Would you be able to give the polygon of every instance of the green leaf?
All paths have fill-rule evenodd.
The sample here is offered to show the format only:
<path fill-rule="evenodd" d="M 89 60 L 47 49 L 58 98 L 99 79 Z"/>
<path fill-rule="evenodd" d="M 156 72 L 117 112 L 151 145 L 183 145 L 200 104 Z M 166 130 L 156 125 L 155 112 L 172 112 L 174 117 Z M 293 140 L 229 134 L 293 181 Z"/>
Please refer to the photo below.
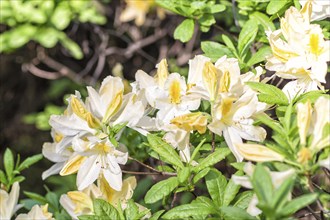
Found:
<path fill-rule="evenodd" d="M 275 121 L 266 114 L 261 114 L 257 116 L 257 119 L 264 124 L 269 127 L 273 130 L 282 135 L 285 135 L 284 130 L 284 128 L 276 121 Z"/>
<path fill-rule="evenodd" d="M 118 211 L 117 211 L 115 207 L 114 207 L 109 203 L 102 199 L 96 199 L 92 201 L 94 202 L 93 203 L 94 211 L 96 215 L 102 217 L 100 218 L 113 219 L 118 219 L 119 217 Z"/>
<path fill-rule="evenodd" d="M 265 61 L 266 57 L 267 56 L 272 54 L 271 48 L 269 46 L 265 46 L 261 48 L 254 54 L 253 54 L 249 61 L 247 62 L 247 66 L 252 66 L 258 63 Z"/>
<path fill-rule="evenodd" d="M 38 34 L 33 36 L 33 39 L 41 44 L 43 47 L 50 48 L 54 47 L 58 41 L 58 37 L 59 35 L 58 30 L 57 30 L 53 28 L 39 28 L 38 30 Z"/>
<path fill-rule="evenodd" d="M 311 101 L 309 102 L 314 103 L 319 97 L 324 96 L 329 98 L 330 96 L 327 94 L 323 92 L 325 91 L 319 90 L 315 90 L 317 91 L 313 91 L 307 92 L 302 94 L 296 98 L 295 98 L 293 102 L 298 103 L 305 103 L 307 101 Z"/>
<path fill-rule="evenodd" d="M 47 202 L 53 209 L 58 210 L 59 210 L 59 199 L 56 193 L 50 191 L 46 194 L 45 198 L 46 198 L 48 202 Z"/>
<path fill-rule="evenodd" d="M 275 209 L 281 209 L 283 205 L 287 202 L 289 194 L 291 194 L 291 191 L 294 185 L 294 178 L 288 178 L 283 182 L 279 188 L 274 191 L 274 194 L 271 207 L 272 206 Z"/>
<path fill-rule="evenodd" d="M 201 48 L 207 57 L 212 58 L 210 59 L 214 62 L 223 56 L 226 55 L 229 57 L 235 57 L 231 50 L 227 47 L 216 42 L 209 41 L 205 41 L 201 43 Z"/>
<path fill-rule="evenodd" d="M 254 40 L 257 35 L 258 31 L 258 23 L 253 20 L 248 20 L 244 25 L 239 35 L 238 42 L 238 49 L 240 57 L 244 57 L 245 56 L 247 51 L 250 47 L 251 44 Z"/>
<path fill-rule="evenodd" d="M 271 15 L 275 14 L 281 10 L 288 2 L 288 0 L 271 0 L 266 9 L 266 12 Z"/>
<path fill-rule="evenodd" d="M 17 169 L 19 171 L 21 171 L 27 168 L 28 168 L 32 165 L 36 163 L 42 159 L 43 157 L 43 155 L 42 154 L 39 154 L 35 155 L 31 157 L 29 157 L 22 162 Z"/>
<path fill-rule="evenodd" d="M 24 191 L 22 192 L 28 197 L 32 199 L 41 203 L 42 204 L 43 204 L 47 203 L 47 199 L 40 195 L 36 193 Z"/>
<path fill-rule="evenodd" d="M 62 43 L 63 47 L 65 47 L 75 59 L 82 59 L 83 57 L 83 53 L 81 49 L 77 43 L 73 41 L 69 38 L 63 33 L 60 37 L 60 42 Z"/>
<path fill-rule="evenodd" d="M 195 202 L 196 203 L 187 204 L 178 206 L 170 210 L 161 217 L 164 219 L 178 219 L 191 217 L 203 215 L 208 215 L 214 213 L 214 210 L 203 203 Z"/>
<path fill-rule="evenodd" d="M 231 49 L 233 52 L 236 52 L 236 48 L 233 43 L 230 39 L 229 37 L 224 34 L 223 33 L 222 38 L 227 47 Z"/>
<path fill-rule="evenodd" d="M 0 172 L 0 182 L 6 185 L 7 185 L 7 179 L 5 174 L 1 169 Z"/>
<path fill-rule="evenodd" d="M 229 155 L 231 151 L 227 148 L 217 148 L 216 150 L 201 161 L 199 163 L 196 167 L 193 168 L 193 171 L 196 173 L 207 167 L 211 166 L 219 162 L 224 159 L 227 155 Z"/>
<path fill-rule="evenodd" d="M 188 178 L 190 175 L 190 168 L 188 167 L 184 167 L 183 169 L 179 170 L 178 175 L 178 179 L 180 183 L 184 183 Z"/>
<path fill-rule="evenodd" d="M 261 164 L 257 164 L 257 165 L 253 174 L 252 182 L 253 188 L 260 202 L 266 203 L 267 204 L 271 202 L 272 201 L 273 187 L 273 186 L 270 174 L 267 171 Z"/>
<path fill-rule="evenodd" d="M 158 220 L 160 217 L 165 211 L 166 210 L 161 210 L 159 211 L 158 211 L 152 215 L 149 219 L 150 220 Z"/>
<path fill-rule="evenodd" d="M 193 178 L 193 182 L 194 184 L 196 183 L 202 178 L 207 175 L 210 170 L 209 166 L 208 168 L 207 166 L 206 168 L 197 173 Z"/>
<path fill-rule="evenodd" d="M 253 195 L 254 194 L 253 191 L 246 191 L 242 193 L 241 193 L 237 196 L 238 198 L 234 204 L 232 205 L 234 206 L 242 209 L 246 209 L 249 205 Z"/>
<path fill-rule="evenodd" d="M 289 102 L 286 96 L 283 92 L 283 91 L 272 85 L 263 83 L 255 82 L 246 82 L 247 85 L 254 90 L 258 91 L 260 94 L 258 95 L 259 101 L 269 104 L 288 105 Z"/>
<path fill-rule="evenodd" d="M 237 207 L 222 207 L 220 208 L 224 216 L 224 219 L 227 220 L 239 220 L 237 219 L 244 220 L 256 220 L 258 219 L 250 215 L 244 210 Z"/>
<path fill-rule="evenodd" d="M 220 172 L 215 169 L 212 169 L 205 178 L 208 191 L 212 199 L 218 206 L 222 206 L 224 201 L 224 196 L 227 183 L 226 177 L 221 174 Z"/>
<path fill-rule="evenodd" d="M 225 5 L 215 4 L 217 5 L 213 5 L 211 8 L 211 12 L 212 14 L 221 12 L 225 10 L 226 8 L 226 6 Z"/>
<path fill-rule="evenodd" d="M 62 3 L 60 6 L 56 7 L 55 11 L 54 11 L 50 20 L 55 27 L 60 30 L 64 30 L 70 23 L 72 14 L 70 9 L 68 5 Z"/>
<path fill-rule="evenodd" d="M 4 154 L 4 166 L 7 176 L 9 180 L 12 178 L 12 175 L 14 167 L 14 157 L 12 151 L 8 148 L 7 148 Z"/>
<path fill-rule="evenodd" d="M 282 214 L 285 216 L 291 215 L 298 211 L 299 210 L 315 201 L 318 197 L 318 195 L 317 193 L 314 193 L 310 194 L 304 195 L 294 199 L 287 204 L 286 204 L 284 209 L 283 207 Z"/>
<path fill-rule="evenodd" d="M 241 188 L 240 185 L 234 183 L 232 179 L 230 179 L 225 189 L 222 206 L 228 206 L 235 197 L 237 194 L 240 188 Z M 241 175 L 244 173 L 240 171 L 239 171 L 234 174 L 236 175 Z"/>
<path fill-rule="evenodd" d="M 139 213 L 139 209 L 138 207 L 132 199 L 128 200 L 128 203 L 126 209 L 124 211 L 126 219 L 136 219 L 136 218 Z"/>
<path fill-rule="evenodd" d="M 164 162 L 166 162 L 173 165 L 178 167 L 183 168 L 184 166 L 178 154 L 173 148 L 172 146 L 165 142 L 159 137 L 156 137 L 158 136 L 152 134 L 148 134 L 147 137 L 149 144 L 150 142 L 150 147 L 163 158 Z"/>
<path fill-rule="evenodd" d="M 166 196 L 170 194 L 179 184 L 178 178 L 176 177 L 171 177 L 167 179 L 159 182 L 153 186 L 151 188 L 146 194 L 145 198 L 145 202 L 149 204 L 152 203 L 154 203 L 162 199 Z"/>
<path fill-rule="evenodd" d="M 14 177 L 11 181 L 11 183 L 17 182 L 21 182 L 25 180 L 25 177 L 23 176 L 18 176 Z"/>
<path fill-rule="evenodd" d="M 82 220 L 102 220 L 104 219 L 98 216 L 92 215 L 81 215 L 77 217 L 79 218 L 77 219 Z"/>
<path fill-rule="evenodd" d="M 194 32 L 194 20 L 190 19 L 186 19 L 175 29 L 174 34 L 174 39 L 179 40 L 184 43 L 189 41 L 192 37 Z"/>
<path fill-rule="evenodd" d="M 275 26 L 268 16 L 260 12 L 254 12 L 254 13 L 250 15 L 250 19 L 254 20 L 259 23 L 258 24 L 262 25 L 265 31 L 271 30 L 274 31 L 276 29 Z"/>

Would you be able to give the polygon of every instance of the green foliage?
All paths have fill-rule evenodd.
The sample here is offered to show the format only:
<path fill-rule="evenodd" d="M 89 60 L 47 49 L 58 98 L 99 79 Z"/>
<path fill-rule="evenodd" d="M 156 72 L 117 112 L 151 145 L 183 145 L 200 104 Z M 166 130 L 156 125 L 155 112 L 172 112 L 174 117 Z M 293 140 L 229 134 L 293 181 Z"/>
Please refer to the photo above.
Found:
<path fill-rule="evenodd" d="M 316 200 L 318 196 L 316 193 L 306 194 L 292 200 L 289 199 L 291 194 L 295 179 L 295 175 L 288 178 L 277 188 L 275 188 L 271 180 L 270 174 L 266 170 L 261 164 L 258 164 L 254 172 L 252 179 L 252 184 L 255 192 L 258 198 L 258 207 L 268 219 L 282 219 L 288 217 L 302 208 L 310 204 Z"/>
<path fill-rule="evenodd" d="M 261 83 L 255 82 L 247 82 L 246 84 L 252 88 L 253 89 L 259 92 L 259 93 L 258 97 L 259 101 L 264 102 L 268 104 L 274 104 L 283 105 L 287 105 L 289 102 L 286 96 L 283 91 L 272 85 L 268 84 Z"/>
<path fill-rule="evenodd" d="M 7 189 L 9 189 L 11 185 L 15 182 L 21 182 L 26 178 L 23 176 L 19 175 L 23 170 L 28 168 L 42 159 L 44 157 L 40 154 L 36 155 L 26 158 L 23 162 L 20 162 L 20 155 L 18 154 L 15 163 L 15 159 L 14 156 L 12 152 L 8 147 L 5 151 L 3 158 L 4 167 L 4 171 L 0 169 L 0 181 L 4 186 Z"/>
<path fill-rule="evenodd" d="M 41 130 L 50 130 L 51 128 L 48 122 L 51 115 L 58 115 L 63 113 L 64 109 L 65 108 L 61 107 L 50 104 L 45 107 L 44 111 L 36 113 L 29 114 L 24 116 L 23 118 L 23 122 L 27 124 L 35 124 L 36 127 Z"/>
<path fill-rule="evenodd" d="M 102 199 L 94 199 L 93 202 L 93 206 L 94 214 L 92 215 L 82 215 L 78 216 L 79 220 L 83 220 L 100 219 L 100 220 L 107 219 L 116 219 L 123 220 L 128 219 L 137 220 L 142 218 L 146 216 L 150 211 L 147 209 L 143 211 L 139 211 L 139 209 L 136 203 L 132 200 L 128 200 L 127 205 L 127 206 L 123 211 L 120 207 L 120 203 L 117 209 L 116 207 L 115 207 L 109 203 Z"/>
<path fill-rule="evenodd" d="M 179 184 L 178 178 L 176 177 L 171 177 L 167 179 L 159 182 L 151 187 L 151 188 L 147 193 L 145 197 L 145 202 L 148 203 L 152 203 L 156 202 L 161 199 L 162 199 L 170 194 Z"/>
<path fill-rule="evenodd" d="M 183 42 L 187 42 L 192 38 L 194 31 L 194 21 L 199 24 L 200 30 L 203 32 L 208 32 L 211 26 L 216 23 L 215 14 L 221 12 L 225 10 L 225 6 L 221 4 L 216 4 L 214 0 L 192 0 L 194 1 L 186 0 L 173 1 L 171 0 L 156 0 L 157 4 L 162 7 L 177 14 L 181 15 L 187 18 L 177 27 L 174 33 L 174 38 L 179 40 Z"/>
<path fill-rule="evenodd" d="M 162 160 L 177 167 L 183 168 L 183 163 L 182 163 L 178 154 L 168 143 L 164 142 L 161 138 L 156 136 L 157 135 L 149 134 L 148 133 L 147 138 L 151 149 L 155 151 L 160 156 Z"/>
<path fill-rule="evenodd" d="M 13 1 L 1 1 L 0 14 L 0 23 L 6 25 L 11 28 L 0 35 L 0 52 L 10 52 L 23 46 L 31 40 L 35 41 L 46 48 L 52 48 L 59 42 L 69 51 L 74 58 L 79 59 L 83 58 L 83 53 L 77 43 L 73 41 L 63 32 L 69 25 L 72 21 L 77 20 L 81 22 L 90 22 L 98 24 L 104 24 L 106 21 L 105 17 L 98 12 L 96 2 L 88 0 L 84 1 L 80 0 L 73 1 L 59 0 L 36 1 L 30 0 L 26 1 L 22 0 L 17 0 Z"/>

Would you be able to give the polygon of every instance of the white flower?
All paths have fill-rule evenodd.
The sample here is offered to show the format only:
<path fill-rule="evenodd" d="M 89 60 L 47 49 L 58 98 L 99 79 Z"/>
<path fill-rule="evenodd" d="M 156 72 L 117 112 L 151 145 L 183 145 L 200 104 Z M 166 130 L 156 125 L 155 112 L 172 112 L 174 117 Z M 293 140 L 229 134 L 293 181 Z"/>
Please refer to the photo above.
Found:
<path fill-rule="evenodd" d="M 74 219 L 78 219 L 78 216 L 92 214 L 94 210 L 93 209 L 93 199 L 103 199 L 111 204 L 116 207 L 120 203 L 123 209 L 125 209 L 127 205 L 127 201 L 132 198 L 134 190 L 137 184 L 136 182 L 136 178 L 132 176 L 127 178 L 123 181 L 123 186 L 121 190 L 117 191 L 110 187 L 106 179 L 102 176 L 98 181 L 97 185 L 93 184 L 89 186 L 81 191 L 71 191 L 61 196 L 60 202 L 63 207 L 70 215 Z"/>
<path fill-rule="evenodd" d="M 85 104 L 81 99 L 79 91 L 68 99 L 69 105 L 64 115 L 58 116 L 52 116 L 50 120 L 50 124 L 55 131 L 60 131 L 61 135 L 63 135 L 63 140 L 57 145 L 57 153 L 62 151 L 71 144 L 73 138 L 78 137 L 82 137 L 90 135 L 94 135 L 100 138 L 108 137 L 108 129 L 114 127 L 119 124 L 126 124 L 126 126 L 134 128 L 144 114 L 144 106 L 142 102 L 138 100 L 135 94 L 131 93 L 124 95 L 124 86 L 121 78 L 109 76 L 104 79 L 98 92 L 91 87 L 87 87 L 88 93 Z"/>
<path fill-rule="evenodd" d="M 16 220 L 52 220 L 56 220 L 52 217 L 52 213 L 48 212 L 48 204 L 42 206 L 36 205 L 34 205 L 30 211 L 26 214 L 21 214 L 17 216 Z"/>
<path fill-rule="evenodd" d="M 9 220 L 10 220 L 13 215 L 18 209 L 22 207 L 21 205 L 17 205 L 18 200 L 19 196 L 19 191 L 20 189 L 19 184 L 20 183 L 16 182 L 12 185 L 11 192 L 9 193 L 2 189 L 0 189 L 0 219 Z"/>
<path fill-rule="evenodd" d="M 92 184 L 86 188 L 81 191 L 72 191 L 68 192 L 60 197 L 60 203 L 63 207 L 74 220 L 78 219 L 78 216 L 83 215 L 88 215 L 93 213 L 93 199 L 99 198 L 102 196 L 102 192 L 100 190 L 96 185 Z"/>
<path fill-rule="evenodd" d="M 108 140 L 100 140 L 95 137 L 90 137 L 90 140 L 85 141 L 78 138 L 74 138 L 72 145 L 73 150 L 79 155 L 70 158 L 66 163 L 60 173 L 62 175 L 67 175 L 72 173 L 78 170 L 77 179 L 77 184 L 78 190 L 81 190 L 92 184 L 95 180 L 99 178 L 100 174 L 103 174 L 105 178 L 108 182 L 111 187 L 117 191 L 121 190 L 122 184 L 122 172 L 120 166 L 117 164 L 125 164 L 127 161 L 128 154 L 121 151 L 114 147 L 112 143 Z"/>
<path fill-rule="evenodd" d="M 300 4 L 304 7 L 306 3 L 310 1 L 312 4 L 312 10 L 311 17 L 311 21 L 318 20 L 322 20 L 328 17 L 330 17 L 330 2 L 326 0 L 299 0 Z"/>
<path fill-rule="evenodd" d="M 136 79 L 137 87 L 142 90 L 145 90 L 145 95 L 148 102 L 154 108 L 159 110 L 157 113 L 157 117 L 161 123 L 168 124 L 170 120 L 179 115 L 185 114 L 192 110 L 196 110 L 200 104 L 200 98 L 187 93 L 187 86 L 185 80 L 185 78 L 177 73 L 168 73 L 166 60 L 162 60 L 158 65 L 157 75 L 154 77 L 149 76 L 149 75 L 142 71 L 138 71 L 136 74 Z"/>
<path fill-rule="evenodd" d="M 252 189 L 253 187 L 251 182 L 250 179 L 253 175 L 253 174 L 255 167 L 252 163 L 248 162 L 250 163 L 246 163 L 243 170 L 248 175 L 244 176 L 238 176 L 234 175 L 233 174 L 232 179 L 236 185 L 237 184 L 249 189 Z M 295 173 L 295 169 L 289 169 L 285 171 L 276 172 L 270 171 L 267 169 L 271 177 L 272 183 L 275 189 L 276 189 L 281 186 L 281 185 L 286 179 L 290 177 Z M 247 211 L 250 215 L 255 216 L 260 214 L 262 212 L 255 206 L 258 204 L 258 200 L 256 195 L 253 195 L 253 196 L 247 209 Z"/>
<path fill-rule="evenodd" d="M 253 117 L 258 114 L 261 108 L 257 97 L 255 93 L 246 93 L 237 100 L 234 99 L 225 95 L 222 95 L 220 100 L 215 104 L 212 110 L 212 122 L 207 126 L 211 131 L 219 135 L 223 135 L 228 146 L 238 161 L 242 161 L 243 157 L 236 147 L 236 144 L 242 143 L 242 139 L 248 140 L 259 141 L 263 141 L 266 136 L 266 131 L 261 127 L 253 125 L 254 121 Z"/>
<path fill-rule="evenodd" d="M 300 92 L 304 92 L 314 90 L 318 87 L 323 89 L 322 83 L 326 83 L 325 78 L 327 71 L 327 62 L 330 61 L 330 41 L 325 41 L 322 31 L 319 25 L 314 24 L 310 24 L 311 1 L 308 1 L 300 11 L 293 7 L 289 8 L 285 13 L 285 17 L 280 19 L 281 25 L 281 29 L 272 32 L 268 30 L 267 35 L 272 49 L 273 55 L 267 58 L 266 68 L 270 70 L 275 71 L 277 76 L 287 79 L 293 79 L 298 81 L 287 86 L 285 89 L 290 98 Z M 295 86 L 299 86 L 299 88 L 295 88 Z"/>
<path fill-rule="evenodd" d="M 70 157 L 73 153 L 73 152 L 68 149 L 64 149 L 63 151 L 57 152 L 57 147 L 59 143 L 63 140 L 63 135 L 62 135 L 58 133 L 53 129 L 52 128 L 51 134 L 53 138 L 54 142 L 53 143 L 47 142 L 43 144 L 42 151 L 43 156 L 47 158 L 49 160 L 55 163 L 55 164 L 48 169 L 42 173 L 42 178 L 43 180 L 47 178 L 52 175 L 57 174 L 60 172 L 63 167 L 65 163 Z"/>

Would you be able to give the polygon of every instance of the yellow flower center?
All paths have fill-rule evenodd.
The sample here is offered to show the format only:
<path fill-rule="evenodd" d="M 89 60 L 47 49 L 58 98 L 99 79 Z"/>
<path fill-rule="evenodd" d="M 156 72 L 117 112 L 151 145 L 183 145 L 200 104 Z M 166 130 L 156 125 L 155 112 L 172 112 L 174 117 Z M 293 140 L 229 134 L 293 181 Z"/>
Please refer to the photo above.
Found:
<path fill-rule="evenodd" d="M 112 147 L 104 143 L 101 143 L 97 144 L 94 148 L 103 153 L 108 153 L 112 152 Z"/>
<path fill-rule="evenodd" d="M 314 33 L 310 34 L 310 43 L 309 41 L 311 53 L 316 54 L 314 55 L 319 55 L 320 50 L 319 45 L 319 38 L 318 34 Z"/>
<path fill-rule="evenodd" d="M 173 81 L 170 86 L 169 91 L 170 102 L 173 104 L 179 104 L 181 101 L 181 93 L 180 95 L 181 91 L 180 82 L 177 80 L 173 80 Z"/>

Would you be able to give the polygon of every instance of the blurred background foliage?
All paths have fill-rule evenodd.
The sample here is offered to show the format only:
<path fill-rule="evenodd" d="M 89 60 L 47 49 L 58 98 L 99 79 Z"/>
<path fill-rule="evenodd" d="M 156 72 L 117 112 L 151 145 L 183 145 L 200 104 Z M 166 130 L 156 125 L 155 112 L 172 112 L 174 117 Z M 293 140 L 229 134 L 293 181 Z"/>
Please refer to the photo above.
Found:
<path fill-rule="evenodd" d="M 115 0 L 0 0 L 0 7 L 0 94 L 1 100 L 0 111 L 0 159 L 6 147 L 10 147 L 16 156 L 17 151 L 23 158 L 40 153 L 44 142 L 51 141 L 48 122 L 50 114 L 61 114 L 67 95 L 77 90 L 86 96 L 85 85 L 97 86 L 101 79 L 110 74 L 124 78 L 127 92 L 129 88 L 129 81 L 134 80 L 135 71 L 141 69 L 150 74 L 154 74 L 155 65 L 163 58 L 167 58 L 171 72 L 178 72 L 185 76 L 188 72 L 188 62 L 194 55 L 203 53 L 210 57 L 213 61 L 224 55 L 237 58 L 243 71 L 248 71 L 250 67 L 264 62 L 265 56 L 271 53 L 265 33 L 269 29 L 276 30 L 279 25 L 278 18 L 292 5 L 300 8 L 298 0 L 247 0 L 139 0 L 130 2 Z M 46 180 L 44 187 L 35 187 L 44 184 L 41 179 L 41 173 L 52 164 L 44 159 L 26 173 L 22 172 L 27 178 L 23 187 L 23 191 L 32 191 L 44 195 L 49 192 L 48 200 L 56 201 L 56 195 L 75 188 L 73 176 L 65 177 L 53 176 Z M 153 158 L 149 158 L 145 148 L 142 144 L 143 138 L 134 131 L 127 129 L 121 140 L 128 148 L 131 156 L 141 161 L 148 160 L 148 164 L 156 166 Z M 144 205 L 143 196 L 153 183 L 153 177 L 139 177 L 138 185 L 134 195 L 134 200 Z M 134 161 L 127 164 L 124 169 L 135 171 L 143 171 L 144 167 L 138 166 Z M 180 199 L 179 204 L 187 203 L 193 199 L 192 193 L 185 193 Z M 320 22 L 326 38 L 329 38 L 329 21 Z M 25 200 L 26 207 L 31 207 L 39 196 L 26 193 L 35 200 Z M 221 162 L 218 168 L 231 175 L 235 170 L 226 170 L 225 162 Z M 150 207 L 153 211 L 163 204 L 159 202 Z M 59 203 L 52 202 L 54 211 Z M 206 186 L 200 185 L 201 190 Z M 134 13 L 128 14 L 133 9 Z M 63 185 L 64 180 L 67 184 Z"/>

